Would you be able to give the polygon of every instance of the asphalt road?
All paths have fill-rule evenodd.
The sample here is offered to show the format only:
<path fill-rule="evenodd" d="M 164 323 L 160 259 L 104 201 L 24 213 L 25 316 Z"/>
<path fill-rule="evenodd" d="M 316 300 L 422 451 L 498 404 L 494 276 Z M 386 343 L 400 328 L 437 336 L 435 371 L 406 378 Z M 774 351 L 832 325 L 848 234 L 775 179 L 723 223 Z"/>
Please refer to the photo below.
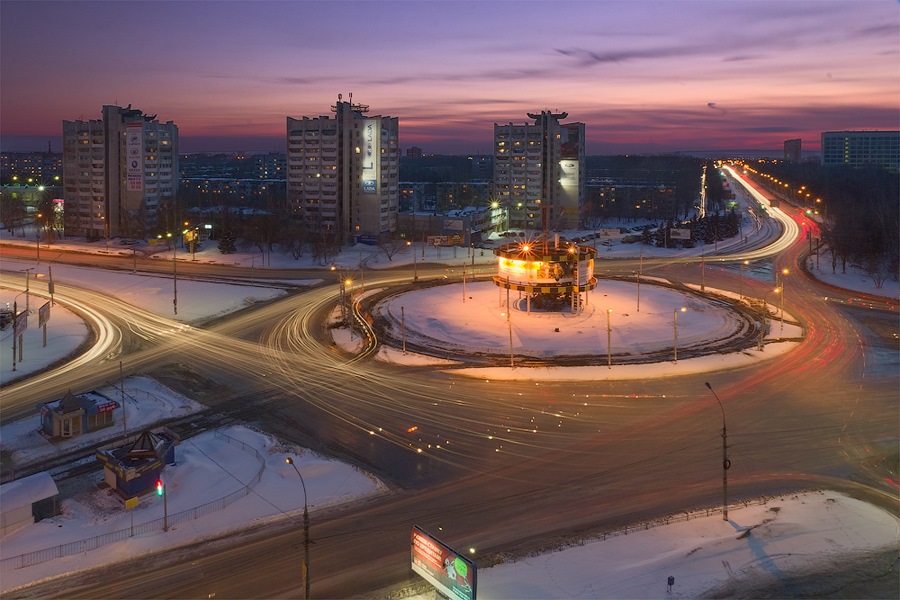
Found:
<path fill-rule="evenodd" d="M 322 341 L 324 314 L 333 305 L 336 285 L 314 288 L 239 314 L 204 329 L 190 328 L 95 295 L 91 305 L 101 313 L 118 315 L 110 321 L 120 336 L 105 358 L 95 357 L 88 368 L 55 374 L 4 393 L 4 421 L 10 402 L 28 406 L 72 384 L 79 389 L 117 378 L 120 359 L 128 372 L 148 372 L 276 435 L 364 466 L 392 484 L 396 493 L 357 505 L 312 515 L 312 596 L 323 598 L 364 597 L 386 587 L 417 583 L 409 567 L 409 532 L 413 524 L 437 532 L 451 545 L 474 549 L 479 564 L 637 520 L 699 507 L 720 505 L 722 498 L 721 438 L 722 410 L 703 382 L 709 381 L 722 401 L 728 425 L 730 501 L 809 487 L 832 487 L 858 494 L 881 490 L 896 504 L 897 483 L 886 481 L 886 464 L 896 469 L 898 426 L 896 347 L 896 313 L 845 301 L 860 294 L 836 294 L 805 278 L 798 266 L 806 242 L 797 240 L 773 264 L 774 271 L 791 268 L 784 307 L 803 321 L 808 336 L 796 350 L 759 366 L 673 378 L 607 382 L 501 382 L 477 380 L 423 368 L 354 361 Z M 169 553 L 34 586 L 16 597 L 151 598 L 265 598 L 302 596 L 300 526 L 288 523 Z M 646 273 L 678 280 L 762 295 L 769 286 L 732 267 L 676 263 L 643 265 Z M 409 281 L 409 272 L 367 275 L 367 285 L 378 286 L 391 279 Z M 633 261 L 618 266 L 624 274 L 633 270 Z"/>

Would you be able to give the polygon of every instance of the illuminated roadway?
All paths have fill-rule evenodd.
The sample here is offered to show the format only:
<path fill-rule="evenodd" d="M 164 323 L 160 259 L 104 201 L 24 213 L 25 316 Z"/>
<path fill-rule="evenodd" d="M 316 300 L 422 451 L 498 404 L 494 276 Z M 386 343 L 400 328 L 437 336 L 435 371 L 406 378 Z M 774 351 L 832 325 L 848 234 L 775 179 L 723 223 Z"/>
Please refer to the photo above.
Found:
<path fill-rule="evenodd" d="M 646 518 L 721 503 L 721 410 L 703 383 L 709 380 L 724 405 L 729 433 L 729 496 L 732 501 L 776 492 L 828 486 L 896 505 L 897 475 L 885 469 L 895 461 L 898 420 L 896 346 L 882 331 L 896 331 L 896 313 L 842 303 L 864 295 L 823 293 L 819 285 L 802 275 L 797 263 L 806 246 L 794 221 L 785 215 L 788 236 L 775 268 L 790 267 L 785 309 L 802 320 L 807 335 L 797 349 L 761 365 L 706 374 L 631 381 L 597 382 L 484 381 L 424 367 L 408 367 L 351 359 L 326 341 L 323 324 L 336 299 L 336 285 L 324 285 L 238 314 L 206 329 L 192 328 L 95 294 L 68 289 L 56 291 L 110 315 L 107 360 L 91 357 L 89 367 L 39 378 L 4 392 L 4 422 L 12 400 L 28 407 L 70 384 L 81 390 L 117 378 L 120 359 L 128 372 L 161 373 L 167 382 L 203 377 L 214 391 L 197 399 L 282 437 L 366 467 L 397 490 L 385 497 L 312 514 L 312 595 L 327 598 L 359 596 L 383 587 L 416 581 L 409 568 L 409 530 L 416 524 L 461 548 L 475 547 L 475 561 L 486 566 L 494 554 L 512 554 Z M 301 528 L 298 523 L 269 526 L 224 540 L 39 585 L 21 593 L 22 597 L 144 598 L 175 597 L 203 598 L 302 597 Z M 707 287 L 737 289 L 758 297 L 772 287 L 711 262 L 703 274 Z M 653 276 L 694 283 L 700 278 L 695 259 L 654 262 Z M 366 273 L 369 289 L 410 280 L 410 272 Z M 622 273 L 631 273 L 635 261 L 622 261 Z M 881 461 L 885 448 L 894 453 L 891 460 Z M 728 260 L 753 259 L 739 253 Z"/>

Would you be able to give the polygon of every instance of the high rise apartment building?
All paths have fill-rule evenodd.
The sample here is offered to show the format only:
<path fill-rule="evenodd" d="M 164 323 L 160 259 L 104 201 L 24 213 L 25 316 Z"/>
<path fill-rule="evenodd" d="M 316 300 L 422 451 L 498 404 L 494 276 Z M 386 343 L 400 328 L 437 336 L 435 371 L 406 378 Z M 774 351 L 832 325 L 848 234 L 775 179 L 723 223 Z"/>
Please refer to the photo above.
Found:
<path fill-rule="evenodd" d="M 538 114 L 527 114 L 535 123 L 494 125 L 494 153 L 493 170 L 494 200 L 508 211 L 509 228 L 556 231 L 579 227 L 584 197 L 584 145 L 585 123 L 560 123 L 568 114 L 544 111 Z"/>
<path fill-rule="evenodd" d="M 784 160 L 793 163 L 801 163 L 801 155 L 802 139 L 790 139 L 784 141 Z"/>
<path fill-rule="evenodd" d="M 179 179 L 178 152 L 178 127 L 171 121 L 163 123 L 135 108 L 106 105 L 102 109 L 102 118 L 98 120 L 63 121 L 63 189 L 65 230 L 68 235 L 81 235 L 91 238 L 116 237 L 145 237 L 173 225 L 160 216 L 168 211 L 174 211 Z"/>
<path fill-rule="evenodd" d="M 822 166 L 837 165 L 845 165 L 857 167 L 874 165 L 894 170 L 900 169 L 900 131 L 834 131 L 821 133 Z"/>
<path fill-rule="evenodd" d="M 302 219 L 311 230 L 342 244 L 361 239 L 374 239 L 393 234 L 397 228 L 397 215 L 399 211 L 399 166 L 398 121 L 397 117 L 367 116 L 369 106 L 342 101 L 341 95 L 332 109 L 334 116 L 305 117 L 301 119 L 287 118 L 287 203 L 293 216 Z"/>

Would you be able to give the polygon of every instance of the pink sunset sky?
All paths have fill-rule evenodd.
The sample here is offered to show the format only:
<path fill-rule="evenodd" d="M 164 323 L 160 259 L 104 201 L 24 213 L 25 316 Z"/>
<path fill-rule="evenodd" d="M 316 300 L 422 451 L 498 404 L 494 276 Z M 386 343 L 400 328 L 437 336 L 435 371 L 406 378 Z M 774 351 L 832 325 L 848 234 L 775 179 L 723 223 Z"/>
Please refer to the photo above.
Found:
<path fill-rule="evenodd" d="M 894 0 L 741 2 L 688 1 L 432 2 L 263 2 L 55 2 L 3 0 L 0 4 L 0 148 L 6 151 L 60 149 L 61 121 L 99 118 L 102 104 L 129 105 L 179 125 L 182 151 L 285 151 L 285 118 L 326 115 L 339 95 L 370 106 L 370 114 L 399 117 L 402 147 L 418 146 L 428 153 L 491 153 L 493 123 L 526 123 L 526 113 L 548 109 L 569 112 L 568 120 L 585 122 L 588 154 L 744 149 L 780 151 L 785 139 L 801 137 L 804 151 L 817 151 L 821 131 L 853 129 L 900 129 L 900 10 Z"/>

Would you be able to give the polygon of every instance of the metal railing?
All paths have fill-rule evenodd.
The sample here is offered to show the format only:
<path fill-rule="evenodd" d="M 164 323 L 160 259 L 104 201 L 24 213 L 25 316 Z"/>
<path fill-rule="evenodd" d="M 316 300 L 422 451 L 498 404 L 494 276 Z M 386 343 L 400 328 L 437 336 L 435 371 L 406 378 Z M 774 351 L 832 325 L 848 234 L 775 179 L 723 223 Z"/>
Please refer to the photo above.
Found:
<path fill-rule="evenodd" d="M 227 443 L 238 446 L 244 451 L 251 453 L 257 458 L 260 464 L 259 470 L 252 480 L 240 489 L 223 497 L 183 511 L 123 529 L 81 540 L 70 542 L 56 546 L 11 557 L 0 560 L 0 573 L 27 567 L 63 557 L 95 550 L 105 545 L 127 539 L 136 535 L 141 535 L 163 530 L 167 523 L 168 527 L 191 521 L 223 509 L 250 493 L 260 481 L 265 468 L 265 459 L 255 448 L 216 430 L 214 434 L 216 438 L 224 439 Z"/>

